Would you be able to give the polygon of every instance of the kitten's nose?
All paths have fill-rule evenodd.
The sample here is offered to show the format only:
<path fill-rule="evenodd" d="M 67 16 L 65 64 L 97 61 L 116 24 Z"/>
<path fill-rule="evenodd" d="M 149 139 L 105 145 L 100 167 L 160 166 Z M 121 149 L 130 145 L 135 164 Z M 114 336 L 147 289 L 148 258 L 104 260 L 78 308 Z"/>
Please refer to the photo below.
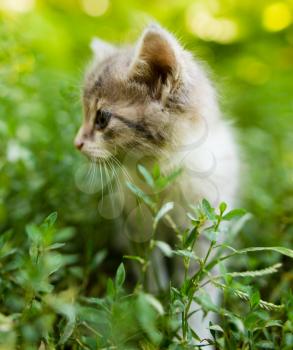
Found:
<path fill-rule="evenodd" d="M 76 139 L 74 143 L 76 148 L 79 150 L 81 150 L 84 145 L 84 142 L 82 140 Z"/>

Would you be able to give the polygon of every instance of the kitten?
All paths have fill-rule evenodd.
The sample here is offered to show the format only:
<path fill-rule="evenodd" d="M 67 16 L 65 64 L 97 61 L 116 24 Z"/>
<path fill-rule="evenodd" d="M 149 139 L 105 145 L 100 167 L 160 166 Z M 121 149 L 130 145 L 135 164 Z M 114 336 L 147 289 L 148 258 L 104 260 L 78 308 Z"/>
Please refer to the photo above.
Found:
<path fill-rule="evenodd" d="M 152 159 L 158 162 L 162 171 L 167 173 L 171 169 L 181 167 L 183 171 L 172 188 L 167 194 L 175 203 L 175 219 L 180 225 L 180 207 L 187 208 L 188 203 L 194 204 L 205 197 L 215 206 L 222 200 L 228 203 L 229 207 L 233 206 L 237 189 L 238 169 L 238 155 L 231 127 L 222 119 L 214 89 L 201 64 L 186 51 L 170 33 L 157 25 L 152 24 L 145 29 L 137 43 L 132 47 L 116 47 L 97 39 L 93 40 L 92 47 L 95 56 L 92 64 L 86 73 L 83 94 L 84 120 L 75 140 L 75 145 L 80 151 L 93 160 L 106 161 L 116 154 L 135 178 L 137 161 L 143 158 Z M 203 324 L 199 318 L 195 317 L 193 323 L 197 329 L 199 324 L 204 328 L 198 332 L 203 337 L 208 337 L 209 333 L 206 329 L 208 325 L 208 320 Z M 126 200 L 125 207 L 132 206 Z"/>

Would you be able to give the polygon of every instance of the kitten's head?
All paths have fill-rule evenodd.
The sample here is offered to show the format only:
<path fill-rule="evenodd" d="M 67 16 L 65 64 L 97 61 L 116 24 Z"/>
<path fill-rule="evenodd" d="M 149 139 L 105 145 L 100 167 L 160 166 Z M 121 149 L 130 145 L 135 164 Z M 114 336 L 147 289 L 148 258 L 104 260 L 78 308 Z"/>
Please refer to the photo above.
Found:
<path fill-rule="evenodd" d="M 123 48 L 117 48 L 96 38 L 91 45 L 95 55 L 94 62 L 86 74 L 83 93 L 84 120 L 75 140 L 76 147 L 93 160 L 105 159 L 116 152 L 126 153 L 131 149 L 147 155 L 159 153 L 171 143 L 176 121 L 188 109 L 184 62 L 188 56 L 171 34 L 156 25 L 151 25 L 143 33 L 135 47 Z"/>

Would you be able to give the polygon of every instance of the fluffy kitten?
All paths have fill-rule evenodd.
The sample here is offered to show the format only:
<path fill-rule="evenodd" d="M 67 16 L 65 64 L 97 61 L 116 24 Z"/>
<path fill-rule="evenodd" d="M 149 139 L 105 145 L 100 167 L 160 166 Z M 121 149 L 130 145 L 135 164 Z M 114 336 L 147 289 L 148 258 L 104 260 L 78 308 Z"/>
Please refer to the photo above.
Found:
<path fill-rule="evenodd" d="M 168 194 L 176 203 L 178 208 L 185 207 L 189 203 L 195 204 L 199 200 L 206 197 L 214 206 L 223 200 L 232 207 L 237 187 L 238 171 L 238 156 L 231 129 L 227 123 L 222 120 L 217 101 L 215 91 L 201 65 L 189 52 L 185 51 L 171 34 L 157 25 L 151 25 L 145 29 L 136 45 L 132 47 L 116 47 L 97 39 L 93 41 L 92 46 L 95 56 L 93 63 L 86 73 L 83 95 L 84 120 L 75 140 L 75 146 L 92 160 L 107 160 L 114 154 L 119 156 L 129 172 L 135 175 L 136 171 L 135 167 L 139 158 L 146 157 L 156 160 L 164 172 L 176 167 L 181 167 L 184 171 Z M 203 329 L 200 335 L 204 337 L 210 334 Z M 201 322 L 195 318 L 195 327 Z"/>

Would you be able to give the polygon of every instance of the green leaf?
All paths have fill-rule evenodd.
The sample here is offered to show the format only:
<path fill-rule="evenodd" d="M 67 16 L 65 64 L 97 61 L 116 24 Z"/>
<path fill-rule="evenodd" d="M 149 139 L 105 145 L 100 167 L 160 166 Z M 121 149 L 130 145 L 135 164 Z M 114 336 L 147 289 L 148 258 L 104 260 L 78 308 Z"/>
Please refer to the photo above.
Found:
<path fill-rule="evenodd" d="M 156 187 L 155 186 L 155 184 L 152 176 L 148 171 L 146 168 L 141 165 L 138 165 L 138 169 L 141 174 L 144 178 L 147 184 L 152 188 Z"/>
<path fill-rule="evenodd" d="M 8 251 L 1 253 L 0 254 L 0 259 L 4 259 L 14 254 L 19 252 L 19 248 L 12 248 L 11 250 L 11 247 Z M 8 267 L 8 266 L 12 267 L 16 261 L 12 262 L 12 264 L 4 264 L 6 265 L 4 269 L 3 265 L 1 268 L 2 271 L 10 271 L 8 270 L 10 269 L 6 270 Z"/>
<path fill-rule="evenodd" d="M 202 306 L 205 311 L 212 311 L 218 313 L 220 312 L 220 307 L 213 302 L 209 294 L 208 294 L 204 292 L 200 292 L 200 293 L 194 295 L 193 299 L 200 305 Z"/>
<path fill-rule="evenodd" d="M 155 182 L 156 187 L 159 189 L 163 189 L 165 188 L 170 184 L 175 181 L 176 178 L 182 173 L 182 169 L 178 169 L 176 170 L 170 174 L 166 176 L 162 176 L 158 178 Z"/>
<path fill-rule="evenodd" d="M 212 227 L 211 229 L 208 229 L 204 230 L 204 235 L 210 240 L 208 241 L 214 242 L 212 241 L 216 242 L 217 241 L 219 236 L 219 232 L 218 231 L 214 231 Z"/>
<path fill-rule="evenodd" d="M 153 295 L 144 293 L 144 297 L 147 302 L 161 315 L 164 315 L 164 309 L 162 305 Z"/>
<path fill-rule="evenodd" d="M 107 251 L 106 250 L 102 250 L 98 252 L 97 252 L 93 258 L 93 259 L 90 265 L 91 270 L 95 269 L 102 264 L 107 255 Z"/>
<path fill-rule="evenodd" d="M 250 247 L 252 248 L 248 248 L 240 250 L 237 251 L 237 254 L 243 254 L 248 252 L 263 251 L 274 251 L 286 256 L 293 258 L 293 250 L 283 247 Z"/>
<path fill-rule="evenodd" d="M 158 313 L 160 309 L 156 300 L 156 298 L 154 302 L 154 297 L 149 297 L 144 293 L 139 293 L 136 304 L 136 317 L 141 327 L 147 335 L 150 340 L 157 345 L 162 339 L 162 334 L 158 331 L 157 327 L 157 323 Z M 159 348 L 156 345 L 155 348 Z"/>
<path fill-rule="evenodd" d="M 107 297 L 114 297 L 116 293 L 115 287 L 112 279 L 110 278 L 108 278 L 107 283 L 106 291 Z"/>
<path fill-rule="evenodd" d="M 227 208 L 227 204 L 225 202 L 221 202 L 219 206 L 220 211 L 221 215 L 224 213 Z"/>
<path fill-rule="evenodd" d="M 192 337 L 198 341 L 201 341 L 201 339 L 194 330 L 190 327 L 189 329 L 191 333 Z"/>
<path fill-rule="evenodd" d="M 261 299 L 260 298 L 260 294 L 258 290 L 256 290 L 251 294 L 250 298 L 250 302 L 251 308 L 254 308 L 259 305 Z"/>
<path fill-rule="evenodd" d="M 199 261 L 201 259 L 198 256 L 197 257 L 193 251 L 185 250 L 173 250 L 173 253 L 176 255 L 189 258 L 195 260 Z"/>
<path fill-rule="evenodd" d="M 13 231 L 11 230 L 9 230 L 0 235 L 0 249 L 3 248 L 3 247 L 11 238 Z"/>
<path fill-rule="evenodd" d="M 74 330 L 76 323 L 76 310 L 74 305 L 64 301 L 64 300 L 51 294 L 48 294 L 45 298 L 45 302 L 53 308 L 58 314 L 63 315 L 66 319 L 67 321 L 64 327 L 61 331 L 61 335 L 58 344 L 62 345 L 65 344 L 72 334 Z"/>
<path fill-rule="evenodd" d="M 62 242 L 67 241 L 73 237 L 75 233 L 75 228 L 71 227 L 65 227 L 65 228 L 58 230 L 58 231 L 54 236 L 54 241 L 57 242 Z"/>
<path fill-rule="evenodd" d="M 80 300 L 86 303 L 95 305 L 100 307 L 107 311 L 109 311 L 107 304 L 107 300 L 102 298 L 86 297 L 81 297 Z"/>
<path fill-rule="evenodd" d="M 155 229 L 157 225 L 161 218 L 163 218 L 169 211 L 173 209 L 174 205 L 174 203 L 172 202 L 166 202 L 161 208 L 156 215 L 154 219 L 154 227 Z"/>
<path fill-rule="evenodd" d="M 57 219 L 57 215 L 58 216 L 57 212 L 54 212 L 50 214 L 44 221 L 44 223 L 45 223 L 50 227 L 52 227 L 55 223 Z"/>
<path fill-rule="evenodd" d="M 35 225 L 33 224 L 31 224 L 26 226 L 26 232 L 28 236 L 29 240 L 36 244 L 40 244 L 42 240 L 42 233 L 40 229 Z"/>
<path fill-rule="evenodd" d="M 256 342 L 255 346 L 257 350 L 258 349 L 276 349 L 276 347 L 274 343 L 270 341 L 266 340 L 261 340 L 263 341 Z"/>
<path fill-rule="evenodd" d="M 64 244 L 66 243 L 55 243 L 51 245 L 46 248 L 47 251 L 52 250 L 58 249 L 66 245 Z"/>
<path fill-rule="evenodd" d="M 236 219 L 231 227 L 230 226 L 229 234 L 231 238 L 236 236 L 242 229 L 247 222 L 252 218 L 252 214 L 251 213 L 247 213 L 243 216 L 237 220 Z"/>
<path fill-rule="evenodd" d="M 223 220 L 227 220 L 227 221 L 237 217 L 240 217 L 246 214 L 246 210 L 244 209 L 236 209 L 232 210 L 225 215 L 223 216 Z"/>
<path fill-rule="evenodd" d="M 228 259 L 236 255 L 246 254 L 250 252 L 263 251 L 272 251 L 277 252 L 288 257 L 293 258 L 293 250 L 283 247 L 252 247 L 239 250 L 235 250 L 235 248 L 225 245 L 226 248 L 233 250 L 233 253 L 214 260 L 209 263 L 206 267 L 207 270 L 209 270 L 220 262 L 224 260 Z"/>
<path fill-rule="evenodd" d="M 193 227 L 190 231 L 187 237 L 183 243 L 183 247 L 185 248 L 189 248 L 197 238 L 199 234 L 198 229 L 197 231 L 197 227 Z"/>
<path fill-rule="evenodd" d="M 209 220 L 215 220 L 216 218 L 216 216 L 214 210 L 211 206 L 209 202 L 205 199 L 203 199 L 202 202 L 202 207 L 204 211 L 205 214 Z"/>
<path fill-rule="evenodd" d="M 181 296 L 184 295 L 184 296 L 186 295 L 187 296 L 189 292 L 193 285 L 193 283 L 192 278 L 186 278 L 183 283 L 183 285 L 182 285 L 180 290 L 181 292 Z"/>
<path fill-rule="evenodd" d="M 32 261 L 36 264 L 38 260 L 39 253 L 39 249 L 37 244 L 33 243 L 30 247 L 29 250 L 29 254 L 31 258 Z"/>
<path fill-rule="evenodd" d="M 244 319 L 244 322 L 245 328 L 251 331 L 255 330 L 256 326 L 260 324 L 263 326 L 263 322 L 260 318 L 260 316 L 259 311 L 253 311 L 249 313 L 248 313 Z"/>
<path fill-rule="evenodd" d="M 172 303 L 172 308 L 174 309 L 176 313 L 183 312 L 185 310 L 185 306 L 184 304 L 181 300 L 177 299 Z"/>
<path fill-rule="evenodd" d="M 282 321 L 278 320 L 269 320 L 265 325 L 265 327 L 283 327 Z"/>
<path fill-rule="evenodd" d="M 194 216 L 195 215 L 188 212 L 186 215 L 187 215 L 187 216 L 191 221 L 196 223 L 196 224 L 200 221 Z"/>
<path fill-rule="evenodd" d="M 74 330 L 75 326 L 75 319 L 69 319 L 65 325 L 65 327 L 64 327 L 60 337 L 59 344 L 61 345 L 65 344 L 72 334 Z"/>
<path fill-rule="evenodd" d="M 124 259 L 133 260 L 138 262 L 143 265 L 144 263 L 145 265 L 145 260 L 141 257 L 140 256 L 124 255 L 123 257 Z"/>
<path fill-rule="evenodd" d="M 126 274 L 125 271 L 124 265 L 125 264 L 121 263 L 118 268 L 116 273 L 115 280 L 115 284 L 117 288 L 122 287 L 123 283 L 124 283 Z"/>
<path fill-rule="evenodd" d="M 219 332 L 224 333 L 224 330 L 218 325 L 213 325 L 209 326 L 209 329 L 215 331 Z"/>
<path fill-rule="evenodd" d="M 173 251 L 171 247 L 166 242 L 160 241 L 154 241 L 154 245 L 160 249 L 164 255 L 168 257 L 172 257 L 173 255 Z"/>
<path fill-rule="evenodd" d="M 135 185 L 129 182 L 126 182 L 127 187 L 138 197 L 142 199 L 146 204 L 152 208 L 156 207 L 155 206 L 155 204 L 147 194 L 146 194 L 139 188 Z"/>
<path fill-rule="evenodd" d="M 51 252 L 51 253 L 46 255 L 45 258 L 45 264 L 46 270 L 45 270 L 48 276 L 54 273 L 59 270 L 63 265 L 64 267 L 65 262 L 63 257 L 62 254 L 61 254 L 57 252 Z"/>
<path fill-rule="evenodd" d="M 153 168 L 152 172 L 153 176 L 154 179 L 158 179 L 160 176 L 160 169 L 158 163 L 155 163 L 153 167 Z"/>

